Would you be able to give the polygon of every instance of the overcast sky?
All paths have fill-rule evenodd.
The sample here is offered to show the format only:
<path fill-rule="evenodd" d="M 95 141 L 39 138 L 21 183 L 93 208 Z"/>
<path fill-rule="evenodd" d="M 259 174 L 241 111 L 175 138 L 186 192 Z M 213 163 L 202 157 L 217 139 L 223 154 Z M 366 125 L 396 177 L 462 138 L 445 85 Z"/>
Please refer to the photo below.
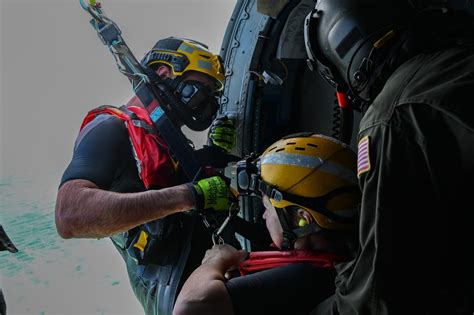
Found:
<path fill-rule="evenodd" d="M 72 155 L 73 145 L 81 122 L 88 110 L 103 104 L 120 105 L 126 102 L 132 94 L 130 82 L 118 72 L 112 56 L 89 24 L 89 15 L 80 8 L 79 0 L 0 0 L 1 21 L 0 46 L 0 221 L 20 250 L 17 255 L 1 252 L 0 260 L 0 285 L 7 298 L 8 314 L 141 314 L 141 309 L 131 292 L 123 262 L 109 240 L 60 240 L 55 231 L 53 209 L 59 180 Z M 138 59 L 160 38 L 175 36 L 192 38 L 208 44 L 215 53 L 219 52 L 226 27 L 236 0 L 102 0 L 102 4 L 107 16 L 118 24 L 125 40 Z M 191 134 L 190 138 L 201 145 L 205 137 Z"/>
<path fill-rule="evenodd" d="M 80 8 L 79 0 L 29 0 L 1 0 L 1 123 L 0 140 L 1 154 L 0 175 L 21 174 L 36 176 L 59 176 L 70 159 L 73 143 L 81 121 L 87 111 L 97 105 L 106 104 L 123 104 L 132 94 L 128 80 L 118 72 L 112 57 L 88 23 L 89 15 Z M 105 13 L 117 23 L 121 29 L 125 40 L 138 59 L 160 38 L 171 36 L 189 37 L 207 43 L 213 51 L 218 52 L 235 0 L 128 0 L 103 0 L 102 3 Z"/>

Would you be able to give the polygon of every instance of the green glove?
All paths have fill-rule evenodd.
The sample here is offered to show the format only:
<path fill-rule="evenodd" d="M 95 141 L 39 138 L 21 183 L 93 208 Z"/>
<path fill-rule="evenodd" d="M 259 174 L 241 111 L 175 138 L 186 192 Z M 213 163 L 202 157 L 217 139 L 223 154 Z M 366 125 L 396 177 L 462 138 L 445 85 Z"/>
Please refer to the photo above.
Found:
<path fill-rule="evenodd" d="M 217 146 L 221 148 L 228 154 L 234 147 L 236 143 L 236 129 L 233 121 L 226 116 L 223 116 L 214 120 L 210 128 L 209 137 L 209 141 L 210 145 Z"/>
<path fill-rule="evenodd" d="M 196 201 L 196 205 L 195 209 L 199 211 L 204 209 L 223 210 L 228 210 L 229 206 L 229 189 L 225 181 L 221 177 L 217 176 L 212 177 L 203 179 L 199 181 L 195 184 L 191 184 L 191 189 L 194 195 Z"/>

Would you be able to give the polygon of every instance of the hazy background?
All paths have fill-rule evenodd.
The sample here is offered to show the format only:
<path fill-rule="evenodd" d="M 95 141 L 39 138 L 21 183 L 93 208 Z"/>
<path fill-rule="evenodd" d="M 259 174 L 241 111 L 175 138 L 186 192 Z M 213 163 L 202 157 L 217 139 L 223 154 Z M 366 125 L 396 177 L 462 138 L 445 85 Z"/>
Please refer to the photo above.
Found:
<path fill-rule="evenodd" d="M 15 254 L 0 252 L 0 285 L 6 297 L 8 314 L 137 314 L 143 313 L 130 288 L 123 263 L 108 239 L 94 240 L 62 240 L 55 233 L 53 212 L 56 191 L 61 176 L 71 157 L 74 140 L 83 117 L 93 107 L 104 104 L 122 105 L 132 94 L 128 80 L 118 72 L 111 55 L 88 23 L 89 15 L 81 9 L 78 0 L 0 0 L 1 21 L 0 116 L 0 222 L 21 252 Z M 128 0 L 102 0 L 102 4 L 107 16 L 114 20 L 122 30 L 123 37 L 138 59 L 161 38 L 169 36 L 189 37 L 207 43 L 214 52 L 219 51 L 226 26 L 236 0 Z M 204 141 L 202 136 L 190 133 L 190 138 L 200 146 Z"/>

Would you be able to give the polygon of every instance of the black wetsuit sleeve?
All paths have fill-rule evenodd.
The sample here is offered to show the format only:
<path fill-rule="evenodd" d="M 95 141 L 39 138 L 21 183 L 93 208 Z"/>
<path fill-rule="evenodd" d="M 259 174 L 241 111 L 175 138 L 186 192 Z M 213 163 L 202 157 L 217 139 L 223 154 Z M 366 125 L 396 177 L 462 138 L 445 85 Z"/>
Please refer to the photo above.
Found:
<path fill-rule="evenodd" d="M 105 114 L 98 116 L 82 129 L 76 141 L 72 159 L 65 171 L 61 180 L 61 185 L 67 181 L 74 179 L 83 179 L 88 180 L 96 184 L 101 189 L 109 189 L 114 179 L 123 167 L 124 161 L 124 157 L 131 154 L 131 146 L 126 128 L 123 122 L 118 118 Z"/>
<path fill-rule="evenodd" d="M 330 269 L 317 268 L 310 264 L 301 263 L 275 268 L 252 274 L 231 279 L 225 284 L 232 301 L 234 312 L 236 314 L 290 314 L 294 315 L 299 314 L 307 314 L 320 302 L 329 296 L 334 293 L 334 283 L 335 271 Z"/>

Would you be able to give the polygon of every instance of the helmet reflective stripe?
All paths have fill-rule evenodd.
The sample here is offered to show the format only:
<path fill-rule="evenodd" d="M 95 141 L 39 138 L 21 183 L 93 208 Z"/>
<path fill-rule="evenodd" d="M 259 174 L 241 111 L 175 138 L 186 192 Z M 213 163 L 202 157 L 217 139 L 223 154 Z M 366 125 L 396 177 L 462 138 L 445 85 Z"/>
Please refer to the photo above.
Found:
<path fill-rule="evenodd" d="M 260 178 L 270 189 L 259 189 L 265 192 L 273 206 L 280 208 L 295 206 L 302 208 L 310 213 L 316 222 L 321 228 L 334 230 L 345 229 L 353 229 L 356 225 L 354 220 L 339 220 L 351 213 L 355 213 L 360 201 L 360 192 L 356 175 L 356 168 L 357 156 L 348 145 L 327 136 L 312 134 L 298 134 L 281 139 L 270 146 L 260 157 Z M 340 210 L 344 215 L 339 215 Z"/>
<path fill-rule="evenodd" d="M 198 64 L 199 68 L 203 69 L 212 70 L 212 64 L 210 62 L 203 60 L 198 60 Z"/>
<path fill-rule="evenodd" d="M 187 43 L 182 43 L 178 49 L 178 51 L 181 50 L 186 52 L 190 54 L 192 54 L 194 52 L 194 48 L 192 46 L 185 44 Z"/>
<path fill-rule="evenodd" d="M 333 162 L 328 160 L 324 162 L 321 158 L 307 155 L 290 153 L 271 153 L 264 156 L 261 161 L 262 165 L 268 164 L 281 165 L 289 165 L 302 167 L 309 168 L 334 175 L 343 179 L 349 182 L 354 185 L 357 185 L 358 182 L 355 173 L 342 165 Z"/>

